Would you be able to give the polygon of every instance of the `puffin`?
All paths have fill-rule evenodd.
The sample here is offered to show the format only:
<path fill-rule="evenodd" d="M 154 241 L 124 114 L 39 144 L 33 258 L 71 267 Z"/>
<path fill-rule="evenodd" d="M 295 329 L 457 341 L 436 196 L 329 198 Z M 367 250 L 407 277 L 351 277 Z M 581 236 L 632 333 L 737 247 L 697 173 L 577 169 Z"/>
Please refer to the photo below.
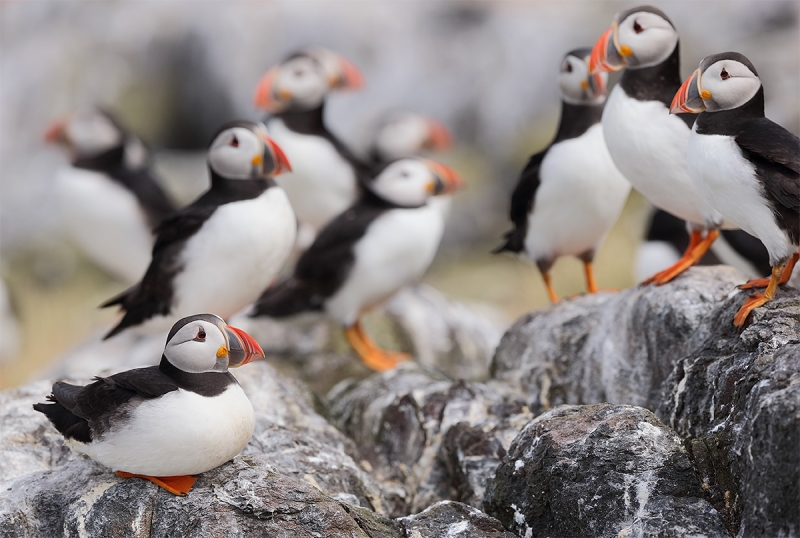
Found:
<path fill-rule="evenodd" d="M 513 227 L 505 236 L 505 243 L 494 251 L 515 253 L 536 263 L 542 275 L 551 303 L 559 300 L 551 284 L 550 269 L 559 256 L 577 256 L 584 264 L 588 291 L 593 294 L 598 290 L 593 271 L 592 261 L 602 241 L 619 216 L 629 193 L 630 184 L 617 169 L 606 147 L 601 119 L 605 102 L 606 73 L 590 75 L 588 63 L 590 48 L 582 48 L 567 52 L 560 66 L 559 83 L 562 95 L 561 118 L 554 140 L 543 150 L 532 156 L 522 172 L 518 183 L 512 194 L 510 216 Z"/>
<path fill-rule="evenodd" d="M 282 63 L 269 69 L 261 78 L 256 89 L 254 99 L 255 106 L 271 114 L 265 121 L 271 137 L 283 148 L 294 167 L 291 174 L 286 174 L 277 180 L 289 197 L 300 225 L 300 248 L 305 247 L 322 227 L 353 204 L 360 195 L 362 182 L 371 178 L 374 171 L 370 165 L 360 159 L 336 136 L 328 128 L 324 120 L 324 109 L 327 96 L 332 90 L 357 89 L 363 86 L 363 78 L 354 64 L 341 55 L 328 49 L 317 47 L 300 50 L 291 54 Z"/>
<path fill-rule="evenodd" d="M 672 98 L 682 82 L 679 70 L 679 36 L 673 24 L 661 10 L 650 6 L 639 6 L 618 13 L 609 29 L 598 39 L 591 53 L 590 69 L 593 73 L 626 70 L 610 94 L 601 119 L 606 143 L 616 166 L 635 188 L 655 206 L 687 222 L 690 238 L 686 251 L 675 264 L 645 280 L 645 284 L 664 285 L 699 261 L 705 254 L 719 235 L 722 217 L 701 195 L 689 176 L 686 160 L 686 149 L 694 120 L 694 115 L 670 115 L 669 110 Z"/>
<path fill-rule="evenodd" d="M 185 496 L 196 480 L 195 475 L 211 470 L 230 460 L 242 451 L 251 438 L 255 423 L 253 406 L 229 370 L 265 356 L 258 343 L 244 331 L 227 325 L 221 318 L 213 314 L 201 314 L 181 318 L 170 330 L 160 362 L 157 366 L 129 370 L 106 377 L 95 377 L 94 382 L 84 387 L 56 381 L 46 403 L 33 404 L 33 409 L 44 414 L 65 439 L 65 444 L 77 453 L 85 455 L 114 471 L 121 478 L 144 478 L 176 495 Z"/>
<path fill-rule="evenodd" d="M 129 283 L 136 282 L 144 273 L 148 265 L 153 244 L 155 228 L 175 211 L 176 207 L 162 189 L 152 170 L 149 151 L 141 139 L 124 128 L 111 113 L 92 107 L 53 121 L 45 132 L 45 141 L 64 147 L 70 157 L 70 165 L 60 170 L 56 178 L 56 189 L 66 229 L 73 240 L 92 261 L 111 274 Z"/>
<path fill-rule="evenodd" d="M 435 119 L 415 112 L 404 110 L 396 110 L 388 113 L 379 119 L 368 151 L 370 160 L 373 165 L 378 166 L 403 158 L 415 157 L 427 152 L 435 152 L 447 150 L 452 144 L 452 137 L 448 129 L 442 123 Z"/>
<path fill-rule="evenodd" d="M 297 224 L 288 198 L 272 177 L 291 169 L 288 159 L 278 145 L 269 137 L 263 124 L 246 121 L 235 121 L 223 125 L 213 139 L 207 154 L 212 186 L 194 202 L 167 219 L 159 226 L 150 264 L 140 282 L 104 303 L 102 307 L 117 305 L 126 313 L 120 322 L 106 335 L 106 339 L 126 330 L 148 333 L 166 332 L 175 320 L 198 311 L 213 311 L 225 319 L 247 306 L 276 276 L 289 257 L 294 243 Z"/>
<path fill-rule="evenodd" d="M 345 337 L 365 365 L 376 371 L 388 370 L 409 358 L 406 354 L 386 351 L 378 347 L 365 332 L 360 321 L 363 314 L 387 301 L 403 287 L 421 278 L 433 260 L 444 230 L 443 212 L 429 201 L 432 196 L 451 193 L 461 186 L 461 179 L 454 170 L 437 162 L 417 158 L 394 161 L 367 184 L 361 197 L 356 203 L 322 229 L 310 247 L 301 255 L 290 278 L 264 292 L 247 314 L 251 317 L 285 318 L 311 312 L 322 312 L 345 329 Z"/>
<path fill-rule="evenodd" d="M 750 295 L 734 317 L 734 326 L 742 328 L 751 312 L 774 298 L 779 285 L 787 282 L 800 255 L 800 139 L 764 116 L 764 89 L 755 67 L 744 55 L 736 52 L 726 52 L 706 57 L 676 93 L 670 109 L 672 113 L 699 113 L 689 140 L 687 158 L 689 173 L 700 191 L 726 218 L 761 241 L 768 252 L 771 269 L 770 279 L 754 279 L 739 287 L 745 289 L 766 287 L 764 292 Z"/>

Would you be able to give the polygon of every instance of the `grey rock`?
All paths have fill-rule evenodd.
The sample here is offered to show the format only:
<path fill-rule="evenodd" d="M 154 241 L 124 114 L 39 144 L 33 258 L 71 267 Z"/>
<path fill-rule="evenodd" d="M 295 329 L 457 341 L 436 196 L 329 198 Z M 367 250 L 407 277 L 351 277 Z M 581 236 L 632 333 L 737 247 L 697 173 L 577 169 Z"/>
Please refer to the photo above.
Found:
<path fill-rule="evenodd" d="M 453 499 L 477 502 L 477 493 L 488 480 L 516 432 L 507 433 L 499 423 L 524 425 L 531 416 L 520 399 L 500 386 L 492 387 L 484 384 L 450 380 L 442 374 L 413 363 L 406 363 L 394 370 L 374 375 L 361 382 L 345 382 L 335 387 L 328 396 L 329 413 L 333 422 L 357 444 L 362 460 L 366 461 L 383 490 L 383 499 L 388 513 L 395 517 L 417 512 L 440 500 Z M 485 442 L 491 446 L 491 450 L 464 456 L 465 438 L 455 437 L 446 444 L 441 443 L 451 429 L 456 426 L 460 429 L 474 426 L 487 429 Z M 506 434 L 491 435 L 493 428 Z M 525 415 L 524 420 L 517 419 L 513 415 Z"/>
<path fill-rule="evenodd" d="M 475 508 L 458 502 L 450 501 L 441 501 L 417 514 L 398 519 L 397 523 L 403 527 L 407 538 L 513 538 L 515 535 L 505 530 L 500 522 Z"/>
<path fill-rule="evenodd" d="M 662 424 L 651 412 L 639 407 L 600 404 L 591 406 L 560 406 L 536 418 L 526 426 L 512 444 L 487 491 L 484 503 L 485 510 L 519 536 L 573 537 L 578 536 L 729 536 L 720 516 L 711 504 L 703 498 L 703 492 L 690 460 L 675 432 Z"/>
<path fill-rule="evenodd" d="M 601 293 L 574 298 L 521 317 L 504 336 L 497 349 L 492 366 L 493 376 L 515 387 L 524 394 L 532 411 L 537 414 L 559 404 L 625 403 L 655 409 L 660 403 L 662 384 L 672 371 L 673 365 L 687 353 L 688 336 L 711 337 L 710 327 L 703 322 L 744 278 L 731 267 L 694 267 L 669 284 L 662 286 L 639 286 L 616 293 Z"/>

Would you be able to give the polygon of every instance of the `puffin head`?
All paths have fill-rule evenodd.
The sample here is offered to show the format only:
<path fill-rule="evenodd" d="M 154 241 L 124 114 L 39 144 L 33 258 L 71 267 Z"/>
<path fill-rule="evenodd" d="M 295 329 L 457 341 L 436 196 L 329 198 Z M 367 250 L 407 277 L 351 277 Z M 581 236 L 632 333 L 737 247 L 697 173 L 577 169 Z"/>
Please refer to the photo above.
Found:
<path fill-rule="evenodd" d="M 395 111 L 384 116 L 380 121 L 377 127 L 371 152 L 379 161 L 390 161 L 418 155 L 426 151 L 438 151 L 448 149 L 452 142 L 452 138 L 447 128 L 437 120 L 424 115 L 408 111 Z"/>
<path fill-rule="evenodd" d="M 328 49 L 317 47 L 313 47 L 294 53 L 280 64 L 269 69 L 262 77 L 257 86 L 254 98 L 255 107 L 274 113 L 278 113 L 290 110 L 310 110 L 320 106 L 330 91 L 334 89 L 356 89 L 363 86 L 363 77 L 355 66 L 343 56 Z"/>
<path fill-rule="evenodd" d="M 582 48 L 571 51 L 565 55 L 560 67 L 559 82 L 563 100 L 571 104 L 584 105 L 602 103 L 605 99 L 606 86 L 608 74 L 603 72 L 591 74 L 589 68 L 589 58 L 592 50 L 588 48 Z"/>
<path fill-rule="evenodd" d="M 591 53 L 590 68 L 591 73 L 617 71 L 626 68 L 636 69 L 658 65 L 671 55 L 678 43 L 678 33 L 668 17 L 659 9 L 649 6 L 639 6 L 618 13 L 611 26 L 597 41 Z"/>
<path fill-rule="evenodd" d="M 408 207 L 417 207 L 425 204 L 431 196 L 452 193 L 463 185 L 462 179 L 452 168 L 431 160 L 418 158 L 408 158 L 395 161 L 386 166 L 382 171 L 367 187 L 380 198 L 396 205 Z"/>
<path fill-rule="evenodd" d="M 709 56 L 702 60 L 699 68 L 690 75 L 675 95 L 670 108 L 670 113 L 698 113 L 703 111 L 714 112 L 735 109 L 749 102 L 761 89 L 761 81 L 753 64 L 744 55 L 734 52 L 726 52 Z"/>
<path fill-rule="evenodd" d="M 175 367 L 185 372 L 193 373 L 214 372 L 225 372 L 230 368 L 237 367 L 264 356 L 264 352 L 256 341 L 244 331 L 227 325 L 220 317 L 212 314 L 200 314 L 183 318 L 176 322 L 169 333 L 164 351 L 164 358 Z"/>
<path fill-rule="evenodd" d="M 209 148 L 208 163 L 213 172 L 225 178 L 232 179 L 259 179 L 270 178 L 284 172 L 291 171 L 291 167 L 287 157 L 279 146 L 267 134 L 264 124 L 246 121 L 236 121 L 227 123 L 220 128 L 214 138 Z"/>

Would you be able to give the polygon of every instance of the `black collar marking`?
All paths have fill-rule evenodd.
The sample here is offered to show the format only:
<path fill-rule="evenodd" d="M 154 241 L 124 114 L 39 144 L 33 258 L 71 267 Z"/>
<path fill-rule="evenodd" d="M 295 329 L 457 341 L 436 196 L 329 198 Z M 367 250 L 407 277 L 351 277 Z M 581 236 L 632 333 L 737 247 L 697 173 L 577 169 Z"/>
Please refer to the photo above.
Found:
<path fill-rule="evenodd" d="M 209 397 L 217 396 L 223 392 L 231 385 L 238 383 L 230 372 L 214 372 L 192 373 L 185 372 L 172 365 L 163 354 L 161 361 L 158 367 L 160 371 L 171 378 L 179 388 L 196 393 L 202 396 Z"/>

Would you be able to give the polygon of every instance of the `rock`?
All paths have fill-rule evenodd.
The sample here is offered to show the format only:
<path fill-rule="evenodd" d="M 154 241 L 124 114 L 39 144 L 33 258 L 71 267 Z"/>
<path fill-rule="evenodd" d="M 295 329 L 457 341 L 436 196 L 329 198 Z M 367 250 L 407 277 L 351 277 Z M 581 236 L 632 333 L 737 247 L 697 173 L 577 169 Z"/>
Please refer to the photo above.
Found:
<path fill-rule="evenodd" d="M 660 403 L 662 383 L 670 374 L 675 363 L 685 355 L 687 339 L 692 335 L 710 336 L 709 328 L 704 322 L 724 298 L 735 291 L 735 286 L 743 282 L 743 277 L 731 267 L 694 267 L 669 284 L 662 286 L 639 286 L 616 293 L 601 293 L 583 296 L 536 311 L 520 318 L 504 336 L 497 349 L 492 366 L 493 377 L 509 384 L 524 394 L 532 411 L 537 414 L 560 404 L 624 403 L 656 409 Z"/>
<path fill-rule="evenodd" d="M 499 521 L 472 507 L 458 502 L 448 501 L 441 501 L 431 506 L 418 514 L 398 519 L 397 523 L 404 528 L 406 538 L 515 538 L 513 534 L 505 530 Z"/>
<path fill-rule="evenodd" d="M 513 442 L 488 489 L 484 502 L 485 511 L 519 536 L 573 537 L 578 536 L 692 536 L 724 537 L 728 533 L 718 513 L 705 499 L 693 466 L 677 435 L 650 412 L 639 407 L 601 404 L 590 406 L 560 406 L 532 420 Z"/>
<path fill-rule="evenodd" d="M 315 537 L 401 538 L 402 534 L 393 522 L 368 511 L 328 497 L 308 483 L 276 473 L 270 462 L 270 455 L 237 456 L 233 461 L 201 475 L 188 497 L 175 497 L 149 482 L 138 479 L 121 480 L 98 464 L 85 458 L 74 459 L 56 470 L 36 472 L 3 484 L 4 494 L 0 499 L 0 534 L 7 537 L 42 536 L 218 537 L 268 536 L 292 538 Z"/>
<path fill-rule="evenodd" d="M 334 388 L 327 397 L 331 419 L 342 431 L 354 440 L 360 451 L 360 459 L 365 460 L 372 469 L 371 474 L 380 483 L 388 513 L 395 517 L 417 512 L 440 500 L 453 499 L 476 501 L 476 493 L 490 477 L 515 433 L 493 436 L 493 427 L 498 432 L 502 431 L 500 424 L 525 424 L 531 417 L 523 403 L 514 395 L 484 384 L 450 380 L 442 374 L 413 363 L 406 363 L 394 370 L 372 376 L 364 381 L 343 383 Z M 455 437 L 443 447 L 442 440 L 455 425 L 461 428 L 477 427 L 486 430 L 483 441 L 490 449 L 465 456 L 471 449 L 466 437 Z M 523 420 L 513 415 L 525 415 Z"/>

